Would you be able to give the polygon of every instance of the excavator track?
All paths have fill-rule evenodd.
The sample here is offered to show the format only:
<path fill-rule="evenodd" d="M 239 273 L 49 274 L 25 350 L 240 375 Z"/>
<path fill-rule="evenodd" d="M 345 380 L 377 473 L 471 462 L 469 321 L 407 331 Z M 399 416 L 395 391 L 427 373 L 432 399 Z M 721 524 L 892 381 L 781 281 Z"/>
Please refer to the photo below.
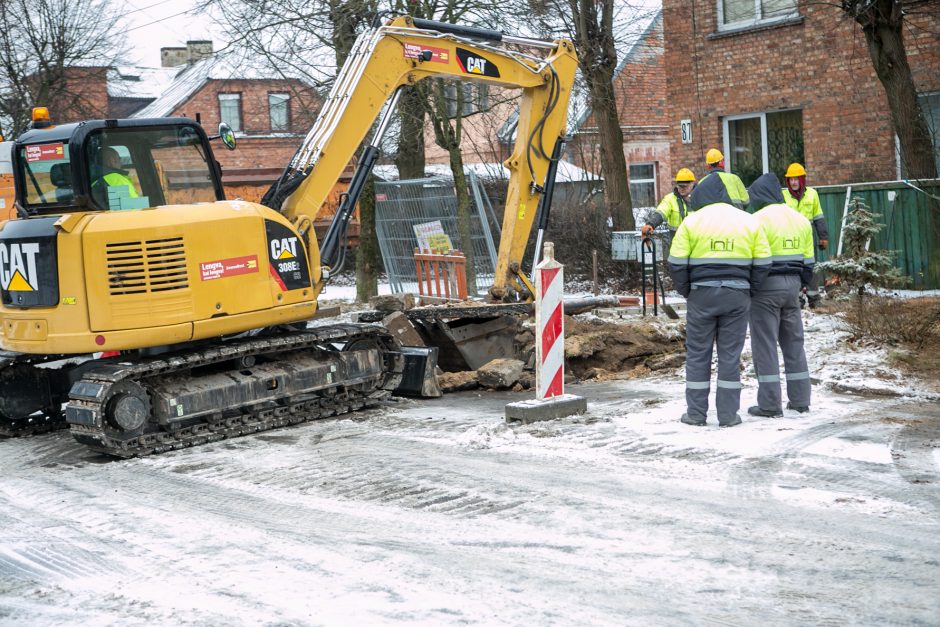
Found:
<path fill-rule="evenodd" d="M 286 334 L 229 341 L 201 349 L 132 361 L 116 360 L 88 370 L 72 388 L 65 415 L 74 437 L 94 450 L 117 457 L 145 456 L 332 416 L 375 405 L 388 398 L 401 380 L 404 360 L 397 342 L 385 329 L 369 325 L 343 324 L 291 332 Z"/>
<path fill-rule="evenodd" d="M 62 404 L 67 401 L 71 374 L 83 365 L 74 363 L 75 355 L 71 360 L 61 355 L 38 355 L 0 351 L 0 437 L 21 437 L 48 432 L 69 427 L 61 410 Z M 78 360 L 85 361 L 91 356 L 83 356 Z"/>

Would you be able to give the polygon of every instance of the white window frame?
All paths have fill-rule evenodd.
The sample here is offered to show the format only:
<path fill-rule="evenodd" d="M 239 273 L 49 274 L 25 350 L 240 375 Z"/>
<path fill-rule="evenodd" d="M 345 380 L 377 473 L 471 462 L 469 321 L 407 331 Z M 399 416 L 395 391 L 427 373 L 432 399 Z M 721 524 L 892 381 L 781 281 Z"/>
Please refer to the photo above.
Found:
<path fill-rule="evenodd" d="M 726 171 L 732 172 L 731 159 L 731 151 L 729 122 L 748 119 L 759 118 L 761 126 L 762 171 L 767 173 L 769 165 L 769 159 L 766 112 L 760 112 L 727 116 L 723 118 L 723 140 L 724 155 L 726 155 Z"/>
<path fill-rule="evenodd" d="M 798 2 L 794 0 L 793 12 L 769 18 L 761 17 L 761 0 L 753 0 L 755 8 L 754 12 L 755 18 L 751 19 L 743 20 L 726 24 L 724 20 L 724 0 L 717 0 L 717 29 L 719 32 L 746 29 L 752 27 L 767 25 L 788 20 L 799 15 Z"/>
<path fill-rule="evenodd" d="M 654 161 L 649 162 L 631 162 L 627 164 L 628 171 L 628 175 L 631 167 L 638 166 L 652 166 L 652 178 L 634 179 L 632 177 L 628 177 L 630 184 L 653 183 L 653 208 L 655 208 L 660 197 L 659 193 L 657 176 L 658 172 L 658 163 Z M 632 191 L 631 193 L 631 200 L 632 198 Z"/>
<path fill-rule="evenodd" d="M 930 91 L 917 94 L 918 103 L 921 108 L 921 112 L 924 117 L 931 135 L 932 142 L 934 149 L 936 164 L 938 171 L 938 176 L 940 176 L 940 150 L 937 150 L 937 146 L 940 145 L 940 126 L 934 127 L 932 124 L 932 116 L 928 116 L 928 111 L 924 110 L 921 99 L 927 100 L 934 98 L 938 98 L 938 106 L 940 106 L 940 91 Z M 898 179 L 901 180 L 903 173 L 900 143 L 899 137 L 895 134 Z"/>
<path fill-rule="evenodd" d="M 269 126 L 272 133 L 283 133 L 290 132 L 291 122 L 290 108 L 291 102 L 290 103 L 291 98 L 289 93 L 281 92 L 268 92 L 268 104 Z M 272 102 L 271 101 L 272 97 L 284 98 L 282 103 L 285 107 L 285 121 L 284 128 L 280 129 L 274 129 L 273 110 Z"/>
<path fill-rule="evenodd" d="M 731 159 L 731 148 L 730 139 L 729 122 L 733 121 L 756 118 L 760 118 L 761 130 L 762 172 L 769 172 L 769 158 L 767 117 L 768 113 L 773 114 L 790 112 L 791 111 L 802 111 L 802 108 L 792 108 L 769 111 L 750 113 L 727 116 L 722 118 L 723 130 L 723 147 L 726 158 L 726 171 L 732 172 Z"/>
<path fill-rule="evenodd" d="M 242 126 L 243 124 L 243 119 L 242 100 L 241 93 L 227 92 L 222 92 L 217 94 L 219 104 L 220 118 L 222 111 L 222 103 L 226 101 L 233 101 L 237 103 L 238 111 L 238 119 L 235 124 L 228 122 L 234 132 L 239 133 L 243 132 Z"/>

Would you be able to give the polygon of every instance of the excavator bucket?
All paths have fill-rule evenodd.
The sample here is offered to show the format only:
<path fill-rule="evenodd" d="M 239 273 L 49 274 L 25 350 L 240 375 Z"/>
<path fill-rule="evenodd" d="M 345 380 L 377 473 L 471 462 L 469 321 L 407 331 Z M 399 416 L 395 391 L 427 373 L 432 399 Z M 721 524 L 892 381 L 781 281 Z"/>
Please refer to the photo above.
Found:
<path fill-rule="evenodd" d="M 414 321 L 417 329 L 428 339 L 427 343 L 441 348 L 440 364 L 442 369 L 449 372 L 475 370 L 494 359 L 514 357 L 514 339 L 520 327 L 518 318 L 509 314 L 486 318 L 460 318 L 448 320 L 436 319 Z"/>
<path fill-rule="evenodd" d="M 404 368 L 401 383 L 393 392 L 398 395 L 433 398 L 442 396 L 442 392 L 438 384 L 436 372 L 438 361 L 438 347 L 422 347 L 402 346 L 401 351 L 404 357 Z"/>

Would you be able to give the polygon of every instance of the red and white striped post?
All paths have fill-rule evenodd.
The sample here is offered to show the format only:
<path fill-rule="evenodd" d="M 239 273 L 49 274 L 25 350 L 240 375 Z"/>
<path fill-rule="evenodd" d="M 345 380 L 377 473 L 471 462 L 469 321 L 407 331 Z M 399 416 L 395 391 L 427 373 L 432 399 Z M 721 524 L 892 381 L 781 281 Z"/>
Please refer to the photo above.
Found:
<path fill-rule="evenodd" d="M 534 400 L 516 402 L 506 405 L 506 422 L 520 421 L 527 423 L 564 417 L 585 412 L 587 408 L 586 400 L 582 397 L 564 393 L 564 312 L 563 289 L 563 266 L 554 259 L 554 244 L 548 241 L 544 245 L 543 260 L 535 267 L 536 299 L 535 303 L 536 321 L 536 396 Z"/>
<path fill-rule="evenodd" d="M 536 300 L 535 307 L 536 329 L 536 400 L 543 400 L 564 395 L 564 332 L 563 309 L 563 265 L 555 260 L 553 243 L 545 242 L 543 259 L 536 267 Z"/>

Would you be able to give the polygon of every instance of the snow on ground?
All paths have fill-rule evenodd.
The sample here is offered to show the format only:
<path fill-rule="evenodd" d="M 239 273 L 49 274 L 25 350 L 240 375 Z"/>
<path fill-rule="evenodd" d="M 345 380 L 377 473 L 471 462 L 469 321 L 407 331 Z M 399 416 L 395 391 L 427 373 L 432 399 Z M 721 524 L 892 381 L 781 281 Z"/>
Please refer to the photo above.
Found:
<path fill-rule="evenodd" d="M 937 624 L 940 607 L 940 426 L 936 397 L 890 366 L 883 348 L 847 345 L 839 317 L 805 312 L 807 349 L 814 386 L 812 412 L 759 419 L 745 414 L 756 395 L 756 381 L 746 352 L 741 426 L 721 430 L 711 414 L 707 428 L 690 427 L 677 421 L 685 407 L 682 368 L 639 379 L 568 385 L 565 391 L 588 398 L 588 414 L 524 426 L 504 423 L 504 404 L 530 397 L 530 393 L 469 391 L 433 400 L 403 400 L 383 408 L 142 459 L 111 461 L 89 453 L 64 433 L 0 442 L 0 625 L 410 625 Z"/>

